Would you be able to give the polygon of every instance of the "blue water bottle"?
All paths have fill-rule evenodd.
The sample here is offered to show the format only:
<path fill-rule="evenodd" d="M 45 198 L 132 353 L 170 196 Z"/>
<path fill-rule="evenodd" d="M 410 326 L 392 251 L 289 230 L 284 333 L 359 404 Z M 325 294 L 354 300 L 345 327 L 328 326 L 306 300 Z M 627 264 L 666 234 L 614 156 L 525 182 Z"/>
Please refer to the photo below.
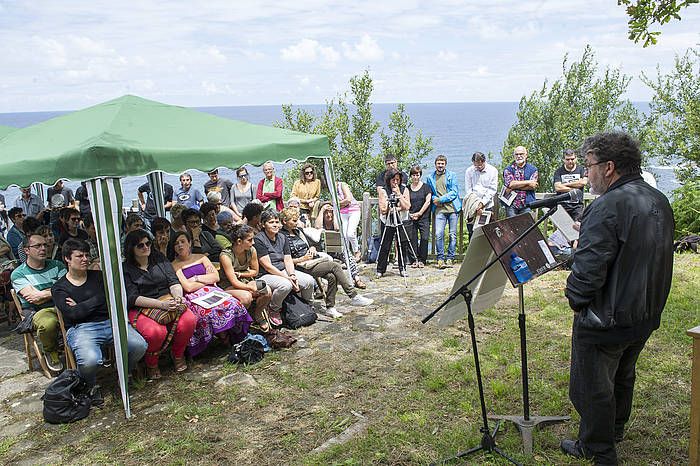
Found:
<path fill-rule="evenodd" d="M 527 262 L 515 253 L 512 253 L 510 265 L 519 283 L 524 283 L 530 280 L 533 276 L 527 264 Z"/>

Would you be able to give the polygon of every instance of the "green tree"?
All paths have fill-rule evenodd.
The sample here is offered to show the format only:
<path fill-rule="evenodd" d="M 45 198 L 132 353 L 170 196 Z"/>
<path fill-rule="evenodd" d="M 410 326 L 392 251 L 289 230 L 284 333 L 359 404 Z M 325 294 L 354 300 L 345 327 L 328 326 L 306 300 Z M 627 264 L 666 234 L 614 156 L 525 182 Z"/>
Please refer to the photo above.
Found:
<path fill-rule="evenodd" d="M 643 47 L 656 44 L 661 31 L 649 31 L 653 24 L 664 25 L 673 19 L 681 21 L 680 11 L 692 4 L 698 4 L 700 0 L 618 0 L 618 5 L 624 5 L 629 18 L 628 25 L 629 26 L 628 37 L 636 43 L 643 41 Z"/>
<path fill-rule="evenodd" d="M 562 162 L 562 151 L 568 148 L 577 149 L 586 137 L 601 131 L 616 129 L 624 130 L 643 140 L 642 127 L 639 113 L 629 100 L 622 98 L 632 78 L 608 67 L 600 74 L 593 49 L 587 45 L 580 60 L 569 65 L 567 55 L 562 62 L 563 75 L 550 85 L 546 79 L 541 89 L 521 98 L 516 122 L 510 129 L 502 150 L 502 167 L 513 162 L 513 148 L 522 145 L 528 149 L 529 156 L 528 161 L 539 169 L 540 191 L 553 191 L 553 173 Z"/>
<path fill-rule="evenodd" d="M 323 116 L 317 117 L 303 109 L 294 109 L 292 105 L 282 105 L 283 120 L 275 126 L 311 133 L 323 134 L 328 137 L 331 154 L 337 178 L 347 183 L 357 197 L 364 191 L 375 193 L 374 184 L 376 177 L 384 168 L 383 158 L 386 153 L 396 154 L 400 166 L 404 167 L 418 162 L 432 151 L 431 137 L 424 137 L 420 129 L 412 140 L 410 134 L 413 124 L 402 103 L 391 114 L 387 133 L 373 117 L 371 98 L 374 83 L 367 69 L 362 74 L 350 78 L 350 91 L 328 101 Z M 379 151 L 376 150 L 376 144 L 379 137 Z"/>
<path fill-rule="evenodd" d="M 648 120 L 648 145 L 650 153 L 659 157 L 663 163 L 674 166 L 676 175 L 682 186 L 673 192 L 673 207 L 676 220 L 676 236 L 700 232 L 700 49 L 690 49 L 682 56 L 676 56 L 674 69 L 670 73 L 665 75 L 657 68 L 657 76 L 653 79 L 643 75 L 642 80 L 654 90 Z"/>

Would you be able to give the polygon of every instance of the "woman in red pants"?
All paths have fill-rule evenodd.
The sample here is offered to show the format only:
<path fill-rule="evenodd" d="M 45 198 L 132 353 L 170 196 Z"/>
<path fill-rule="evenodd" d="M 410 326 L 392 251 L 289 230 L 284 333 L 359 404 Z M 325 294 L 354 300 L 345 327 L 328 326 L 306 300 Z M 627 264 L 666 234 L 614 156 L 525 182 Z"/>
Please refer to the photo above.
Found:
<path fill-rule="evenodd" d="M 195 329 L 196 317 L 186 306 L 183 300 L 183 289 L 170 263 L 165 256 L 152 248 L 152 242 L 146 230 L 138 229 L 127 234 L 124 244 L 125 261 L 124 266 L 124 274 L 130 322 L 144 338 L 149 345 L 144 359 L 147 367 L 147 378 L 156 380 L 161 376 L 158 366 L 158 355 L 172 342 L 171 352 L 176 372 L 181 372 L 187 369 L 184 353 L 187 345 Z M 170 322 L 162 324 L 147 315 L 155 317 L 159 310 L 169 312 L 176 317 Z"/>

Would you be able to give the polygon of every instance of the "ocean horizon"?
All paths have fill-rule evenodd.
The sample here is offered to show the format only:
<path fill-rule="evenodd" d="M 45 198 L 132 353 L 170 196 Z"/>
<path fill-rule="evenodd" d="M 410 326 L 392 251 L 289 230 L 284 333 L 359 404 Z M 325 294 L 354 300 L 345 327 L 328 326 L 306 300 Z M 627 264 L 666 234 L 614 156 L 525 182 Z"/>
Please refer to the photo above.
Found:
<path fill-rule="evenodd" d="M 436 155 L 443 154 L 448 157 L 448 169 L 457 172 L 462 195 L 464 191 L 464 172 L 471 164 L 471 154 L 479 150 L 488 155 L 489 162 L 497 166 L 501 161 L 500 153 L 509 129 L 515 122 L 519 102 L 452 102 L 448 103 L 405 103 L 405 109 L 413 124 L 409 132 L 413 137 L 419 129 L 424 136 L 432 138 L 433 152 L 421 162 L 430 170 Z M 282 120 L 281 105 L 194 107 L 194 109 L 222 117 L 244 121 L 255 124 L 270 125 Z M 32 112 L 0 113 L 0 124 L 20 128 L 32 125 L 71 112 L 67 111 L 39 111 Z M 664 166 L 653 160 L 647 168 L 657 179 L 659 189 L 670 197 L 671 191 L 679 185 L 675 178 L 672 167 Z M 127 177 L 122 180 L 122 190 L 125 206 L 129 206 L 132 200 L 137 198 L 137 188 L 147 180 L 145 176 Z M 387 128 L 390 116 L 398 104 L 390 103 L 373 103 L 373 117 L 383 128 Z M 317 116 L 323 115 L 326 104 L 293 105 Z M 201 188 L 208 178 L 206 174 L 197 170 L 190 170 L 193 177 L 193 186 Z M 5 195 L 7 206 L 12 206 L 19 193 L 19 188 L 12 188 L 0 192 Z M 262 170 L 258 167 L 248 166 L 253 183 L 262 178 Z M 220 175 L 235 181 L 235 166 L 220 169 Z M 179 185 L 178 174 L 165 174 L 164 179 L 177 189 Z M 64 183 L 75 191 L 80 181 L 71 181 Z M 647 102 L 637 102 L 636 106 L 643 111 L 648 107 Z M 284 170 L 288 164 L 277 164 L 279 172 Z M 375 142 L 374 150 L 378 152 L 378 143 Z M 354 193 L 360 199 L 363 193 Z"/>

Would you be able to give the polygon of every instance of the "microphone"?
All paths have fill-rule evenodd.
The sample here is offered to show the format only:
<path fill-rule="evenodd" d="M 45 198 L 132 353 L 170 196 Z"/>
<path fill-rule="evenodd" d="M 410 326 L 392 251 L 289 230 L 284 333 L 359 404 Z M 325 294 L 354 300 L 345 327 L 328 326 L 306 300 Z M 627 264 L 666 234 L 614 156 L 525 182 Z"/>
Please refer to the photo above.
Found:
<path fill-rule="evenodd" d="M 537 200 L 530 203 L 526 204 L 526 206 L 532 209 L 541 208 L 551 208 L 561 203 L 568 202 L 572 202 L 577 203 L 581 201 L 583 197 L 583 192 L 578 189 L 574 189 L 568 192 L 560 194 L 540 200 Z"/>

